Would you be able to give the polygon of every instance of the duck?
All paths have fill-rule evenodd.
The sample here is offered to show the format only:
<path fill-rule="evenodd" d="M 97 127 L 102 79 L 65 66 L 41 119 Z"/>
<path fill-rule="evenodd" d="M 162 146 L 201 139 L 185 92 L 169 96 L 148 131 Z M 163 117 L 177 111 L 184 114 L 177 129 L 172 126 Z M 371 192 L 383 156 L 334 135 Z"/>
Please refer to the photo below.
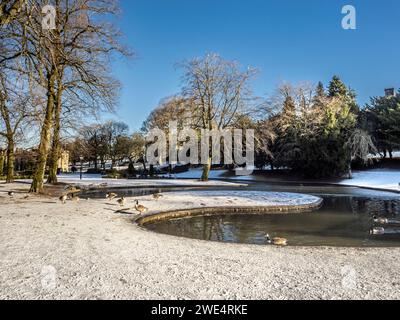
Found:
<path fill-rule="evenodd" d="M 390 223 L 388 222 L 390 221 L 386 218 L 374 216 L 373 218 L 374 222 L 374 223 L 378 224 L 382 224 L 382 225 Z"/>
<path fill-rule="evenodd" d="M 67 198 L 68 198 L 67 195 L 63 195 L 59 197 L 59 201 L 60 200 L 62 204 L 66 204 Z"/>
<path fill-rule="evenodd" d="M 155 193 L 154 195 L 153 193 L 153 198 L 156 200 L 161 199 L 159 198 L 163 197 L 163 195 L 159 193 Z"/>
<path fill-rule="evenodd" d="M 117 200 L 117 203 L 122 207 L 125 205 L 126 201 L 124 197 L 121 197 L 121 198 Z"/>
<path fill-rule="evenodd" d="M 382 227 L 375 227 L 377 228 L 373 228 L 370 230 L 370 234 L 373 235 L 384 235 L 385 233 L 385 229 Z"/>
<path fill-rule="evenodd" d="M 141 213 L 139 214 L 142 214 L 148 211 L 148 208 L 144 207 L 146 206 L 140 205 L 138 200 L 136 200 L 135 209 L 137 211 Z"/>
<path fill-rule="evenodd" d="M 108 194 L 107 192 L 106 199 L 107 199 L 111 201 L 112 200 L 118 196 L 116 193 L 109 192 Z"/>
<path fill-rule="evenodd" d="M 287 246 L 287 241 L 288 243 L 287 239 L 283 238 L 276 237 L 272 239 L 272 244 L 278 246 Z"/>

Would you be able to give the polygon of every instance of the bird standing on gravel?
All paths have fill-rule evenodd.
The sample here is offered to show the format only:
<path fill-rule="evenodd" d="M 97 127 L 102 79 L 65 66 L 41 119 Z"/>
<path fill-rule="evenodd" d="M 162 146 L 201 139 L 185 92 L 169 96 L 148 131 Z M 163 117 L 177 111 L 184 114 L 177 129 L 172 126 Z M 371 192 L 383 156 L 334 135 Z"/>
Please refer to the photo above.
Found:
<path fill-rule="evenodd" d="M 109 192 L 108 194 L 107 192 L 106 199 L 107 199 L 111 201 L 111 200 L 115 199 L 118 195 L 115 193 Z"/>
<path fill-rule="evenodd" d="M 66 204 L 67 198 L 68 198 L 67 195 L 63 195 L 59 197 L 59 201 L 60 200 L 62 204 Z"/>
<path fill-rule="evenodd" d="M 117 202 L 121 207 L 125 205 L 126 201 L 124 197 L 123 197 L 119 199 L 118 198 Z"/>
<path fill-rule="evenodd" d="M 146 213 L 148 210 L 149 209 L 143 206 L 144 205 L 140 205 L 138 200 L 136 200 L 135 209 L 136 211 L 140 212 L 140 214 Z"/>
<path fill-rule="evenodd" d="M 163 197 L 163 195 L 159 193 L 155 193 L 154 195 L 153 193 L 153 198 L 156 200 L 161 199 L 159 198 Z"/>

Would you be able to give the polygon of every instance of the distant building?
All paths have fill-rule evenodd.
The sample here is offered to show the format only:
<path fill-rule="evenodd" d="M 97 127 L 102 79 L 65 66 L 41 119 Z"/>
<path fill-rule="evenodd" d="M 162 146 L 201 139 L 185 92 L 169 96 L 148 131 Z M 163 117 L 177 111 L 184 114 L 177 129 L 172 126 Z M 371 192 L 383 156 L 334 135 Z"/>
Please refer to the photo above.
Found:
<path fill-rule="evenodd" d="M 69 172 L 69 152 L 64 150 L 64 151 L 61 152 L 61 155 L 59 159 L 58 160 L 58 164 L 57 166 L 59 171 L 62 172 Z"/>
<path fill-rule="evenodd" d="M 388 88 L 386 89 L 385 90 L 385 96 L 388 97 L 394 97 L 395 95 L 395 88 Z"/>

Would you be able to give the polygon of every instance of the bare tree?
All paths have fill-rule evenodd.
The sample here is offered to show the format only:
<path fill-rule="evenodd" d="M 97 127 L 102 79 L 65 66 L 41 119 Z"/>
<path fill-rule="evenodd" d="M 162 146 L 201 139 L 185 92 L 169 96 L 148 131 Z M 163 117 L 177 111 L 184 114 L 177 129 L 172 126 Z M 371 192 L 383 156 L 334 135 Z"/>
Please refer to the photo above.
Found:
<path fill-rule="evenodd" d="M 118 148 L 118 142 L 122 137 L 126 137 L 128 135 L 129 127 L 125 123 L 121 122 L 111 121 L 107 121 L 103 126 L 104 133 L 107 146 L 108 154 L 112 162 L 111 168 L 113 169 L 118 158 L 120 150 Z"/>
<path fill-rule="evenodd" d="M 129 158 L 131 162 L 137 162 L 144 161 L 145 150 L 146 142 L 145 138 L 142 133 L 138 132 L 136 132 L 132 135 L 131 140 L 132 140 L 131 149 L 129 154 Z"/>
<path fill-rule="evenodd" d="M 92 124 L 94 125 L 89 125 L 82 128 L 79 133 L 80 149 L 79 147 L 80 156 L 84 156 L 88 160 L 94 162 L 95 171 L 98 169 L 98 161 L 100 160 L 103 166 L 103 169 L 105 169 L 105 160 L 107 156 L 108 152 L 107 137 L 104 128 L 101 124 Z"/>
<path fill-rule="evenodd" d="M 236 62 L 224 60 L 219 56 L 215 54 L 209 54 L 203 58 L 199 58 L 183 63 L 184 75 L 183 79 L 184 83 L 183 93 L 187 98 L 192 100 L 195 107 L 192 115 L 198 124 L 200 129 L 205 129 L 209 130 L 218 129 L 225 129 L 232 125 L 236 115 L 239 113 L 246 114 L 252 103 L 252 93 L 249 86 L 249 82 L 256 75 L 256 70 L 251 68 L 242 71 Z M 211 165 L 211 154 L 209 154 L 207 163 L 203 168 L 202 180 L 207 181 Z"/>
<path fill-rule="evenodd" d="M 169 127 L 169 123 L 172 121 L 177 121 L 178 127 L 182 127 L 186 125 L 191 124 L 194 108 L 194 106 L 191 99 L 188 99 L 184 97 L 178 95 L 163 99 L 159 104 L 150 114 L 144 122 L 142 126 L 142 131 L 146 133 L 152 129 L 157 128 L 162 130 L 167 131 Z"/>
<path fill-rule="evenodd" d="M 42 87 L 46 93 L 46 105 L 41 124 L 41 130 L 37 165 L 30 192 L 40 192 L 42 188 L 47 161 L 50 149 L 50 169 L 49 182 L 56 182 L 56 163 L 60 153 L 60 134 L 65 95 L 77 102 L 85 109 L 92 108 L 97 110 L 101 108 L 109 110 L 114 106 L 118 83 L 109 76 L 110 58 L 115 51 L 126 53 L 118 43 L 119 33 L 108 21 L 105 16 L 116 14 L 118 9 L 115 0 L 56 0 L 53 4 L 57 10 L 56 29 L 52 30 L 42 29 L 42 19 L 41 8 L 48 3 L 43 0 L 34 2 L 34 5 L 26 7 L 29 13 L 17 29 L 25 62 L 25 68 L 32 71 L 27 75 L 32 83 Z M 78 103 L 71 104 L 77 107 Z"/>
<path fill-rule="evenodd" d="M 15 83 L 16 79 L 12 78 L 7 81 L 0 73 L 0 124 L 3 122 L 3 126 L 0 125 L 0 134 L 2 136 L 6 139 L 7 143 L 6 161 L 7 165 L 7 175 L 6 182 L 13 182 L 14 177 L 15 155 L 16 142 L 17 134 L 26 118 L 31 114 L 31 97 L 27 95 L 19 85 Z M 11 79 L 13 83 L 9 83 Z M 4 127 L 3 132 L 1 128 Z"/>
<path fill-rule="evenodd" d="M 369 156 L 371 154 L 377 154 L 378 150 L 372 140 L 371 136 L 365 131 L 361 129 L 355 129 L 350 136 L 346 144 L 350 152 L 351 159 L 352 161 L 356 160 L 360 160 L 363 164 L 367 164 L 370 161 Z M 351 162 L 349 164 L 349 178 L 352 178 Z"/>

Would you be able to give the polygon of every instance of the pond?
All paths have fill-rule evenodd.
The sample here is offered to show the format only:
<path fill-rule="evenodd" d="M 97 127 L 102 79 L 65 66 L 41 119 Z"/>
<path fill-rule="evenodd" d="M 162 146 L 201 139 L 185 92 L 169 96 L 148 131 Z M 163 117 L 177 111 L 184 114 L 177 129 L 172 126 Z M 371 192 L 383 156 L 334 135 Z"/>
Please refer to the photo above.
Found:
<path fill-rule="evenodd" d="M 400 247 L 400 194 L 370 190 L 360 188 L 310 184 L 250 182 L 246 190 L 304 193 L 320 196 L 325 200 L 323 206 L 320 210 L 309 213 L 281 214 L 247 214 L 200 216 L 164 221 L 144 226 L 149 230 L 160 233 L 188 238 L 233 243 L 242 243 L 263 245 L 267 243 L 266 235 L 273 237 L 283 237 L 288 239 L 290 246 L 333 246 L 356 247 Z M 158 192 L 202 190 L 221 190 L 220 188 L 178 187 L 169 187 L 167 188 L 136 188 L 116 189 L 119 195 L 132 196 L 141 196 Z M 369 235 L 371 228 L 382 226 L 373 222 L 373 216 L 385 217 L 396 223 L 383 226 L 386 230 L 386 235 Z M 93 198 L 104 198 L 106 190 L 86 192 L 86 196 Z M 239 190 L 235 188 L 223 188 L 229 190 Z"/>
<path fill-rule="evenodd" d="M 188 238 L 233 243 L 242 243 L 263 245 L 267 244 L 267 234 L 271 237 L 282 237 L 288 239 L 289 245 L 296 246 L 330 246 L 353 247 L 400 247 L 400 198 L 397 194 L 347 187 L 288 185 L 269 185 L 258 183 L 252 183 L 246 190 L 294 192 L 314 194 L 324 198 L 324 205 L 320 210 L 309 213 L 279 214 L 262 214 L 208 215 L 163 221 L 144 226 L 150 230 L 160 233 Z M 390 220 L 391 224 L 383 226 L 374 222 L 373 216 L 385 217 Z M 371 235 L 370 230 L 375 227 L 384 227 L 386 234 L 382 235 Z"/>

